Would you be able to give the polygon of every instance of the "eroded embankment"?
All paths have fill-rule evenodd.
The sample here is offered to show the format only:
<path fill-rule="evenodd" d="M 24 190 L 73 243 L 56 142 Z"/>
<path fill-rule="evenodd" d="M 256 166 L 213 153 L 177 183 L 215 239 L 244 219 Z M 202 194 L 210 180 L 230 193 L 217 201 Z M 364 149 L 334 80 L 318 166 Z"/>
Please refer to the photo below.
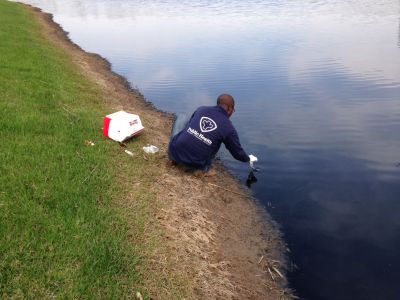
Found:
<path fill-rule="evenodd" d="M 211 178 L 197 178 L 175 167 L 167 166 L 166 152 L 172 120 L 172 116 L 159 111 L 147 103 L 139 93 L 129 88 L 126 80 L 111 71 L 109 63 L 97 55 L 85 52 L 70 41 L 63 30 L 52 21 L 52 17 L 32 7 L 28 7 L 34 17 L 41 25 L 44 36 L 57 46 L 65 50 L 84 75 L 99 86 L 112 112 L 121 109 L 139 114 L 145 126 L 148 141 L 160 147 L 160 154 L 151 160 L 149 172 L 156 170 L 159 175 L 157 181 L 150 185 L 150 189 L 158 196 L 154 200 L 154 222 L 158 222 L 163 233 L 157 242 L 157 247 L 150 253 L 144 253 L 143 258 L 148 264 L 143 273 L 143 283 L 153 299 L 168 299 L 168 293 L 163 286 L 155 286 L 151 278 L 162 273 L 169 277 L 181 278 L 177 282 L 186 285 L 186 299 L 283 299 L 290 296 L 285 291 L 286 281 L 283 277 L 284 273 L 284 246 L 279 232 L 269 216 L 259 208 L 257 204 L 232 176 L 221 166 L 216 166 L 219 175 Z M 146 183 L 146 177 L 140 180 L 125 178 L 132 189 Z"/>

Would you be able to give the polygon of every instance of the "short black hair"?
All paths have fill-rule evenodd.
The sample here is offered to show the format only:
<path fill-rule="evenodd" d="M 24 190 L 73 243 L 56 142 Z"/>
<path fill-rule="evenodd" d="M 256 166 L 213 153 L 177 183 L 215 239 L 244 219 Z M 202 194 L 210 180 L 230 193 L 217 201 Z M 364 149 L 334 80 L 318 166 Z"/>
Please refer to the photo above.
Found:
<path fill-rule="evenodd" d="M 222 105 L 233 106 L 233 107 L 235 106 L 235 102 L 233 97 L 229 94 L 222 94 L 218 96 L 217 101 L 217 105 Z"/>

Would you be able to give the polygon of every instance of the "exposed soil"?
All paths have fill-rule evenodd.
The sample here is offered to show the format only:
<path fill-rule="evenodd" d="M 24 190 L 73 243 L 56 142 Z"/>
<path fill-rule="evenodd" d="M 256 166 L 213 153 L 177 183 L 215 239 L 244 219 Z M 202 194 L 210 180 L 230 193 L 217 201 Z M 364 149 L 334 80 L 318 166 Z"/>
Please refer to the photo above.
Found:
<path fill-rule="evenodd" d="M 286 250 L 279 231 L 269 216 L 237 181 L 226 170 L 222 165 L 215 165 L 217 176 L 206 178 L 198 178 L 180 168 L 167 165 L 166 152 L 173 116 L 157 110 L 151 105 L 136 91 L 130 88 L 125 79 L 110 70 L 110 64 L 98 55 L 87 53 L 71 42 L 61 27 L 53 22 L 51 15 L 43 13 L 36 8 L 28 7 L 32 14 L 42 27 L 43 33 L 52 43 L 68 52 L 72 60 L 89 79 L 101 87 L 106 99 L 111 99 L 109 105 L 112 111 L 121 109 L 139 114 L 146 128 L 146 133 L 156 146 L 160 146 L 161 160 L 153 166 L 161 172 L 158 182 L 152 186 L 162 209 L 157 213 L 155 222 L 159 222 L 165 233 L 165 245 L 169 250 L 167 259 L 171 262 L 165 265 L 169 274 L 185 274 L 190 280 L 190 291 L 187 299 L 289 299 L 290 297 L 285 289 L 287 283 L 284 277 L 285 259 L 283 254 Z M 164 299 L 154 290 L 155 299 Z"/>

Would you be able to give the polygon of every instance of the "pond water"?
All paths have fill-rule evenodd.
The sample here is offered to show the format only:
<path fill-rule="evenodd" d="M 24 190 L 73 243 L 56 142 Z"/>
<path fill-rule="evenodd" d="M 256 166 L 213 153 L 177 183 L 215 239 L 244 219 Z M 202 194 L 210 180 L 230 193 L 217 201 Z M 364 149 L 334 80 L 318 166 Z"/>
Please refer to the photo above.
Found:
<path fill-rule="evenodd" d="M 110 61 L 114 70 L 125 77 L 159 108 L 187 116 L 198 106 L 214 104 L 217 95 L 223 92 L 231 93 L 236 99 L 236 112 L 232 118 L 245 149 L 259 157 L 258 182 L 251 187 L 256 196 L 281 226 L 290 251 L 290 259 L 297 267 L 288 274 L 291 286 L 302 299 L 360 299 L 398 299 L 400 292 L 400 128 L 400 8 L 399 0 L 326 0 L 216 1 L 160 0 L 152 1 L 124 0 L 25 0 L 55 15 L 55 20 L 69 33 L 72 40 L 88 51 L 98 53 Z M 232 159 L 225 151 L 220 155 L 231 171 L 243 182 L 247 179 L 248 167 Z"/>

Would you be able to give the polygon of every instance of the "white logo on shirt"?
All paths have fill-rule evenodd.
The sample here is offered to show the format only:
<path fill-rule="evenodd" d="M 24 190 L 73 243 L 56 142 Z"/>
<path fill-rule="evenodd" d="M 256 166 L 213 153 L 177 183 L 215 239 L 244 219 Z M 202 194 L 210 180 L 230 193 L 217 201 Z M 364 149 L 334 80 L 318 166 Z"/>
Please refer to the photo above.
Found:
<path fill-rule="evenodd" d="M 191 128 L 190 126 L 187 131 L 188 133 L 192 135 L 206 144 L 210 146 L 212 143 L 212 141 L 204 136 L 204 135 L 200 133 L 196 130 Z"/>
<path fill-rule="evenodd" d="M 217 127 L 217 125 L 215 121 L 210 118 L 206 117 L 201 117 L 200 122 L 200 128 L 202 132 L 210 132 L 216 129 Z"/>

